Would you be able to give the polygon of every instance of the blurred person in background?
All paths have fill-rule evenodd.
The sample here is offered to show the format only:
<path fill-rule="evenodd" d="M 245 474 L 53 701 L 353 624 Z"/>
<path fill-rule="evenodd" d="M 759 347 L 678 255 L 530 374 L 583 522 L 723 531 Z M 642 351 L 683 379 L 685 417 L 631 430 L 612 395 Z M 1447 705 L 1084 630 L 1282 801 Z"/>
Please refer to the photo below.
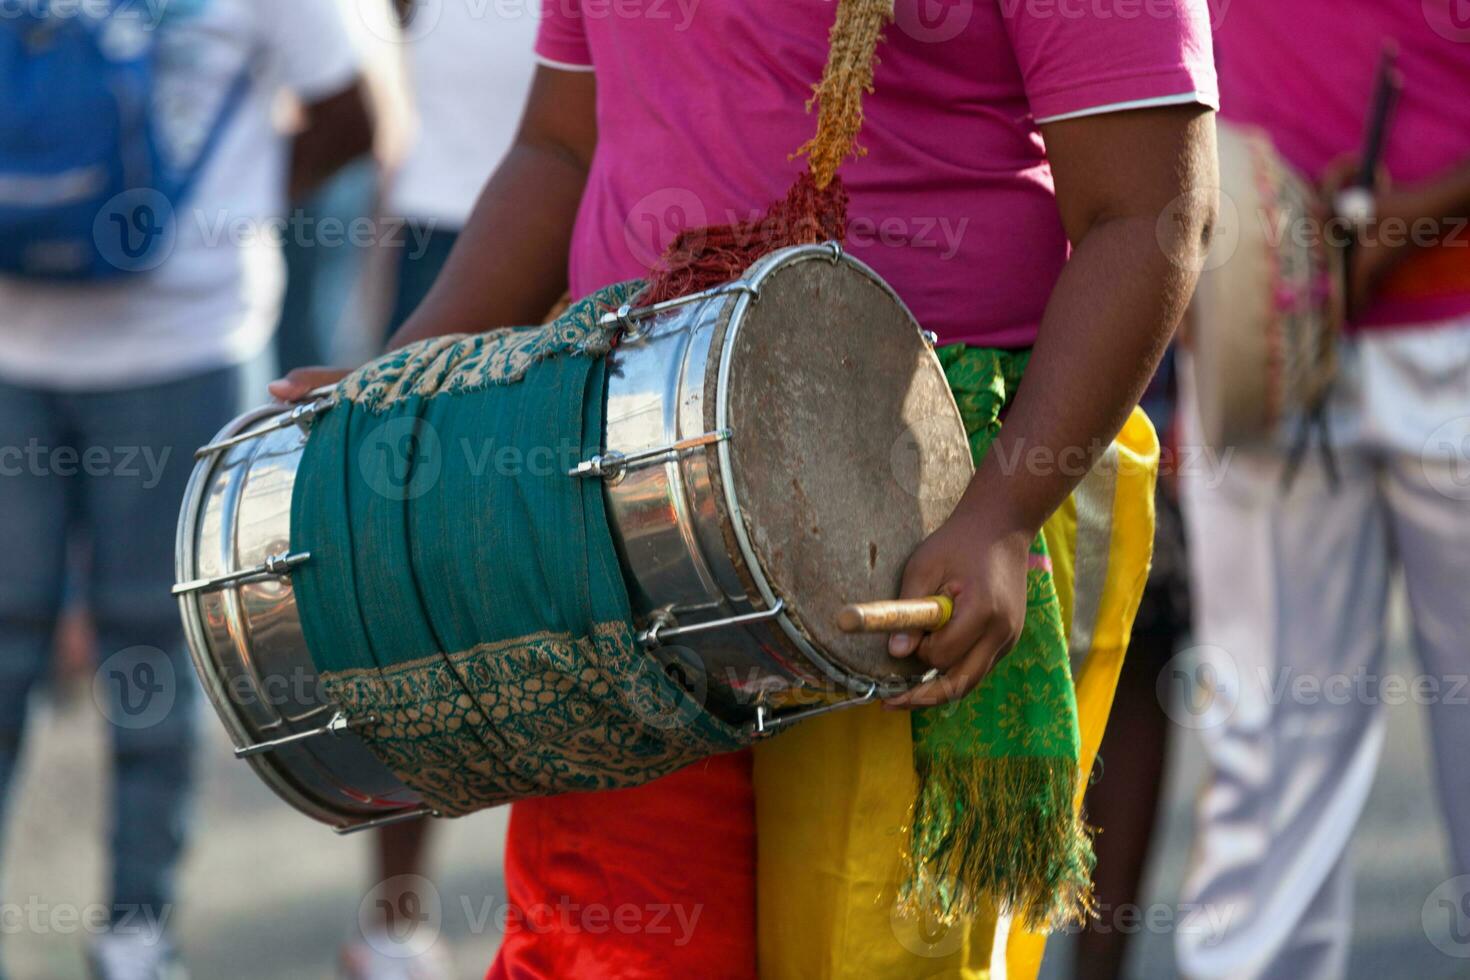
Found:
<path fill-rule="evenodd" d="M 1099 766 L 1087 792 L 1085 809 L 1089 823 L 1097 828 L 1094 846 L 1097 861 L 1094 877 L 1097 916 L 1085 922 L 1078 940 L 1073 975 L 1078 980 L 1111 980 L 1122 975 L 1131 936 L 1138 931 L 1127 924 L 1138 921 L 1141 886 L 1153 845 L 1172 727 L 1158 693 L 1157 680 L 1191 629 L 1188 560 L 1179 502 L 1178 383 L 1176 352 L 1171 346 L 1140 402 L 1158 431 L 1161 453 L 1156 493 L 1153 558 L 1118 683 L 1113 710 L 1099 750 Z"/>
<path fill-rule="evenodd" d="M 374 111 L 375 137 L 373 153 L 352 161 L 301 200 L 292 200 L 293 233 L 285 236 L 283 251 L 288 279 L 275 341 L 277 371 L 286 371 L 364 349 L 376 349 L 384 301 L 375 262 L 388 244 L 394 253 L 405 237 L 397 223 L 379 221 L 385 174 L 394 170 L 403 153 L 407 98 L 403 67 L 404 41 L 399 25 L 399 0 L 337 0 L 362 58 L 363 77 Z"/>
<path fill-rule="evenodd" d="M 538 23 L 537 2 L 477 4 L 470 0 L 445 0 L 441 3 L 394 0 L 403 24 L 403 51 L 413 117 L 405 158 L 396 173 L 388 176 L 383 228 L 405 223 L 388 252 L 394 267 L 395 287 L 386 331 L 377 338 L 380 343 L 399 328 L 429 292 L 492 172 L 512 143 L 535 69 L 534 45 Z M 436 980 L 451 974 L 439 944 L 418 955 L 396 940 L 387 910 L 412 907 L 414 889 L 423 879 L 429 821 L 419 820 L 387 826 L 375 833 L 377 895 L 385 895 L 384 919 L 364 926 L 364 935 L 343 947 L 341 959 L 345 980 Z"/>
<path fill-rule="evenodd" d="M 384 213 L 407 223 L 397 261 L 395 299 L 383 340 L 398 330 L 427 295 L 466 223 L 483 187 L 513 141 L 535 68 L 534 46 L 539 19 L 537 0 L 478 5 L 472 0 L 446 0 L 441 4 L 394 0 L 404 19 L 407 78 L 415 120 L 403 164 L 390 181 Z"/>
<path fill-rule="evenodd" d="M 1464 471 L 1470 403 L 1470 233 L 1470 24 L 1454 19 L 1453 0 L 1236 0 L 1216 32 L 1223 119 L 1264 128 L 1288 162 L 1322 187 L 1329 203 L 1361 144 L 1382 45 L 1395 38 L 1405 89 L 1387 136 L 1381 176 L 1359 228 L 1348 332 L 1339 349 L 1340 372 L 1329 407 L 1339 480 L 1313 461 L 1283 490 L 1286 451 L 1238 450 L 1220 475 L 1186 474 L 1182 486 L 1196 593 L 1196 638 L 1229 658 L 1228 718 L 1201 731 L 1211 768 L 1198 804 L 1196 844 L 1182 902 L 1212 907 L 1224 932 L 1180 928 L 1176 938 L 1179 970 L 1184 977 L 1310 980 L 1343 976 L 1347 969 L 1353 897 L 1347 847 L 1374 780 L 1384 738 L 1385 613 L 1391 575 L 1404 575 L 1418 654 L 1433 695 L 1427 699 L 1440 801 L 1447 821 L 1454 874 L 1470 874 L 1470 791 L 1461 760 L 1470 742 L 1470 711 L 1455 685 L 1470 669 L 1470 490 Z M 1317 696 L 1294 696 L 1302 677 L 1318 683 Z M 1192 409 L 1184 414 L 1188 442 L 1199 423 Z"/>
<path fill-rule="evenodd" d="M 288 194 L 300 195 L 369 147 L 373 123 L 359 83 L 358 59 L 333 0 L 180 0 L 169 4 L 94 4 L 8 13 L 0 28 L 0 454 L 0 703 L 0 790 L 9 793 L 21 746 L 29 694 L 45 674 L 64 589 L 69 518 L 82 524 L 93 551 L 87 589 L 103 661 L 92 690 L 113 737 L 111 924 L 88 949 L 92 971 L 105 980 L 183 975 L 166 930 L 173 916 L 175 873 L 184 843 L 196 697 L 172 586 L 175 525 L 193 454 L 239 409 L 244 368 L 267 347 L 277 318 L 283 285 L 278 240 L 269 223 L 283 213 Z M 119 180 L 122 192 L 96 203 L 89 196 Z M 295 111 L 289 133 L 275 114 L 284 103 Z M 155 164 L 139 179 L 139 160 Z"/>

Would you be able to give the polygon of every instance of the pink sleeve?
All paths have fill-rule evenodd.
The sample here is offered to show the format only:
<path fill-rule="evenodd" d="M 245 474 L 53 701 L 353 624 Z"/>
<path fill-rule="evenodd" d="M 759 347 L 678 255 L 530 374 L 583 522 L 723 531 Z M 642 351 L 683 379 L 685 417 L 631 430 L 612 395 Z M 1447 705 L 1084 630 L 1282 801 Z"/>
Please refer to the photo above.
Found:
<path fill-rule="evenodd" d="M 593 62 L 586 35 L 580 0 L 543 0 L 541 18 L 534 52 L 542 62 L 558 66 L 581 68 L 591 67 Z"/>
<path fill-rule="evenodd" d="M 1113 0 L 1105 5 L 1074 0 L 1026 0 L 1000 4 L 1036 121 L 1153 105 L 1199 103 L 1218 109 L 1219 98 L 1213 58 L 1208 0 Z"/>

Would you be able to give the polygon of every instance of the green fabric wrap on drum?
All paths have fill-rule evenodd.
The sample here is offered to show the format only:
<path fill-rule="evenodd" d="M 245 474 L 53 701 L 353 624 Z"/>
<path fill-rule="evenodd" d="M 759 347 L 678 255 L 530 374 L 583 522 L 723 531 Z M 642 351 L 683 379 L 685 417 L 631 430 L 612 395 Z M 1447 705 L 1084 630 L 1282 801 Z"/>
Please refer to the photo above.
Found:
<path fill-rule="evenodd" d="M 396 351 L 348 376 L 336 389 L 337 403 L 315 423 L 300 465 L 292 502 L 292 549 L 312 555 L 292 576 L 303 630 L 327 697 L 354 718 L 374 717 L 360 732 L 389 769 L 441 813 L 452 816 L 526 796 L 636 785 L 743 742 L 741 735 L 698 708 L 638 644 L 599 481 L 567 476 L 577 462 L 601 451 L 606 397 L 606 353 L 614 336 L 596 318 L 634 296 L 642 284 L 629 283 L 603 289 L 545 327 L 434 339 Z"/>

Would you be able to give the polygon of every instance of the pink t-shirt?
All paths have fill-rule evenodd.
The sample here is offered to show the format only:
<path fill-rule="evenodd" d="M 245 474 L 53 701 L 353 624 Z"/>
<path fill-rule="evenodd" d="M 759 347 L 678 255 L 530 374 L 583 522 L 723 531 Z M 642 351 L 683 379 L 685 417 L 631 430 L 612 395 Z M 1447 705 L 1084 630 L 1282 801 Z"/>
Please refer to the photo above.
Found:
<path fill-rule="evenodd" d="M 1310 179 L 1317 180 L 1330 161 L 1361 148 L 1382 44 L 1387 37 L 1398 41 L 1405 86 L 1385 148 L 1385 162 L 1395 182 L 1422 182 L 1470 159 L 1470 15 L 1462 0 L 1233 0 L 1217 23 L 1216 41 L 1224 118 L 1261 127 L 1271 135 L 1282 155 Z M 1457 247 L 1439 248 L 1415 257 L 1386 282 L 1378 300 L 1360 319 L 1363 326 L 1418 325 L 1470 315 L 1470 230 L 1460 230 Z"/>
<path fill-rule="evenodd" d="M 849 161 L 841 173 L 851 195 L 848 248 L 887 279 L 926 327 L 948 341 L 1010 347 L 1029 346 L 1069 251 L 1037 122 L 1143 105 L 1217 103 L 1206 0 L 896 0 L 896 22 L 887 29 L 860 143 L 868 155 Z M 835 3 L 821 0 L 545 0 L 537 54 L 553 66 L 596 69 L 599 144 L 576 227 L 569 265 L 573 295 L 645 273 L 675 234 L 686 227 L 750 218 L 782 196 L 805 164 L 788 156 L 814 133 L 815 117 L 803 105 L 824 66 Z"/>

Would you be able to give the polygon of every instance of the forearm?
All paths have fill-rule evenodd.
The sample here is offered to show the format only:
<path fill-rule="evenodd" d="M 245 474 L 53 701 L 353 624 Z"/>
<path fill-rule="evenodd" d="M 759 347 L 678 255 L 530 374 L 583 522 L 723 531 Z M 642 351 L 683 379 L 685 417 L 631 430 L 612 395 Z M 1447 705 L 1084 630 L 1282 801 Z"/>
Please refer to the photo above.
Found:
<path fill-rule="evenodd" d="M 550 145 L 519 142 L 508 153 L 482 193 L 445 266 L 422 305 L 389 342 L 390 349 L 437 335 L 472 332 L 539 322 L 567 288 L 566 273 L 571 234 L 586 179 L 586 168 L 579 159 Z"/>
<path fill-rule="evenodd" d="M 1139 399 L 1187 305 L 1206 255 L 1218 205 L 1218 168 L 1213 114 L 1201 106 L 1187 106 L 1127 112 L 1058 122 L 1042 128 L 1056 183 L 1058 209 L 1074 249 L 1044 312 L 1028 369 L 1000 432 L 960 504 L 967 517 L 1004 533 L 1032 536 L 1069 495 L 1113 439 Z"/>
<path fill-rule="evenodd" d="M 1427 219 L 1439 222 L 1466 217 L 1470 212 L 1470 161 L 1466 161 L 1442 175 L 1408 189 L 1402 209 L 1405 213 L 1381 217 L 1396 217 L 1411 223 L 1415 221 Z"/>
<path fill-rule="evenodd" d="M 300 107 L 301 120 L 291 143 L 288 182 L 288 196 L 293 203 L 303 201 L 346 165 L 372 151 L 375 120 L 362 82 L 357 81 L 340 92 L 310 105 Z"/>
<path fill-rule="evenodd" d="M 1033 534 L 1064 501 L 1120 429 L 1145 388 L 1194 288 L 1196 273 L 1160 248 L 1154 220 L 1140 216 L 1099 223 L 1078 244 L 1051 296 L 1026 374 L 1001 430 L 967 492 L 962 506 L 996 509 L 1003 525 Z"/>
<path fill-rule="evenodd" d="M 364 144 L 349 145 L 302 134 L 292 142 L 287 194 L 293 205 L 306 201 L 334 175 L 347 165 L 368 152 L 371 146 Z"/>

